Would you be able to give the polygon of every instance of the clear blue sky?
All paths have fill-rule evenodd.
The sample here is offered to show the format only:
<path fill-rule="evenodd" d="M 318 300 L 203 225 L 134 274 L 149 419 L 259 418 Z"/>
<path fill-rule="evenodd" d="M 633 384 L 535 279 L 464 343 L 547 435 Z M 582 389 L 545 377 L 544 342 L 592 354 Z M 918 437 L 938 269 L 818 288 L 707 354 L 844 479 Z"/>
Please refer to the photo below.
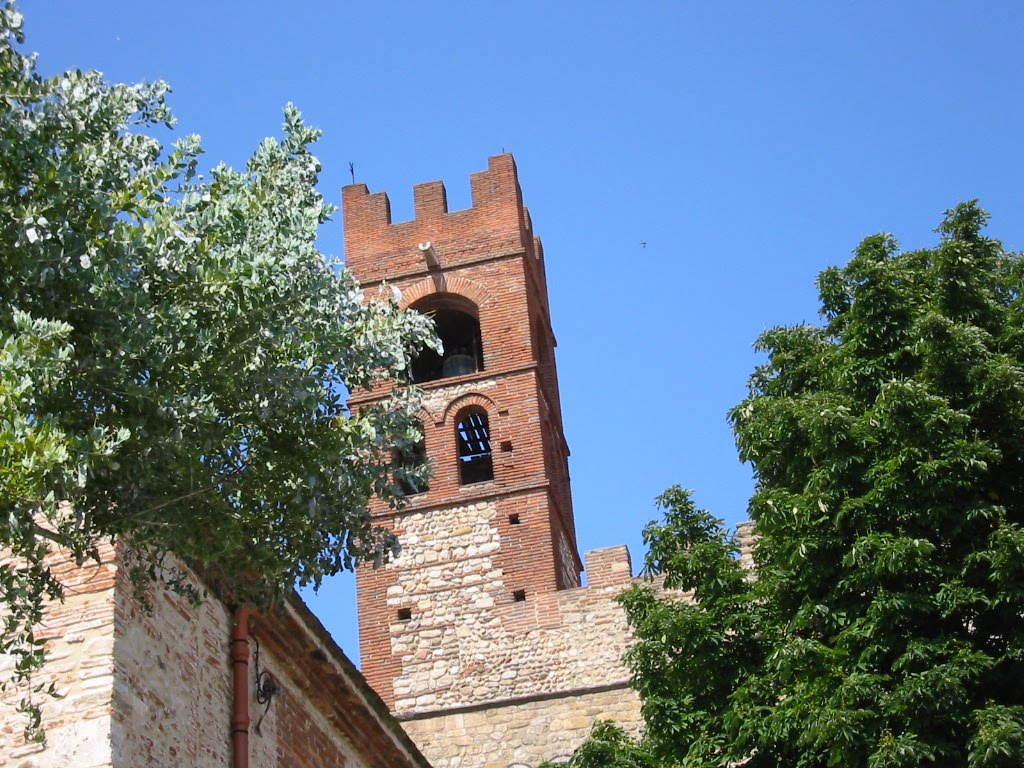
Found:
<path fill-rule="evenodd" d="M 1024 246 L 1024 45 L 1024 2 L 602 2 L 242 2 L 177 0 L 173 3 L 25 0 L 27 42 L 48 74 L 70 67 L 101 69 L 111 80 L 165 79 L 182 130 L 203 135 L 208 160 L 240 165 L 263 136 L 279 132 L 282 105 L 291 100 L 325 133 L 318 152 L 323 163 L 322 192 L 337 203 L 352 160 L 358 180 L 390 195 L 395 221 L 412 218 L 412 185 L 444 178 L 452 209 L 469 206 L 469 175 L 502 150 L 515 153 L 525 199 L 545 248 L 580 549 L 626 543 L 639 563 L 641 527 L 654 515 L 653 497 L 673 482 L 695 489 L 698 502 L 732 524 L 744 519 L 751 483 L 749 470 L 738 463 L 725 412 L 744 396 L 746 379 L 758 360 L 750 345 L 768 326 L 818 320 L 814 277 L 826 266 L 844 263 L 862 236 L 889 230 L 908 248 L 931 244 L 943 210 L 975 196 L 993 214 L 990 232 L 1015 250 Z M 350 656 L 358 656 L 352 579 L 340 579 L 309 601 Z M 342 225 L 336 220 L 320 233 L 323 251 L 341 256 Z"/>

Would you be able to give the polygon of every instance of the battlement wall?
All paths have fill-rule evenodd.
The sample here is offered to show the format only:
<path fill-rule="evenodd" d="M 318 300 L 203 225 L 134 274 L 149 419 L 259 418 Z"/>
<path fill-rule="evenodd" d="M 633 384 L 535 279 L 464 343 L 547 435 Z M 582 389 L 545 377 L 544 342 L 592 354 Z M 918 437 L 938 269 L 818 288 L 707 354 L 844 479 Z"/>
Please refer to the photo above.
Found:
<path fill-rule="evenodd" d="M 417 244 L 430 242 L 435 249 L 441 270 L 464 265 L 480 260 L 525 253 L 535 262 L 538 254 L 528 212 L 523 205 L 515 162 L 511 153 L 489 157 L 488 169 L 471 175 L 472 208 L 448 212 L 446 188 L 440 180 L 414 186 L 415 219 L 393 224 L 389 197 L 385 192 L 370 193 L 365 183 L 353 184 L 342 188 L 346 263 L 364 285 L 372 285 L 386 279 L 390 281 L 429 271 Z"/>

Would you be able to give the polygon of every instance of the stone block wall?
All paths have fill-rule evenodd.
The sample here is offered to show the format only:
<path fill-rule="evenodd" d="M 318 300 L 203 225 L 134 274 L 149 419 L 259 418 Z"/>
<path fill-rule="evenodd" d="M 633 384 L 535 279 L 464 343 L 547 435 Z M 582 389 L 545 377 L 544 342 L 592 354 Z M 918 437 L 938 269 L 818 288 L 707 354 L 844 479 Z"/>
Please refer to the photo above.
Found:
<path fill-rule="evenodd" d="M 433 630 L 411 625 L 407 635 L 397 628 L 393 647 L 403 663 L 395 684 L 396 710 L 409 733 L 435 768 L 481 768 L 485 766 L 531 765 L 570 754 L 585 738 L 596 719 L 613 719 L 635 735 L 642 726 L 638 696 L 628 686 L 628 674 L 621 660 L 631 638 L 623 610 L 613 599 L 633 582 L 627 548 L 617 547 L 587 553 L 589 586 L 541 594 L 519 601 L 493 601 L 487 591 L 504 592 L 501 570 L 461 576 L 463 585 L 470 576 L 471 584 L 449 591 L 443 609 L 429 589 L 429 572 L 402 570 L 404 576 L 417 578 L 432 612 L 418 619 L 435 622 Z M 398 605 L 411 584 L 391 598 Z M 494 543 L 494 534 L 480 539 L 482 547 Z M 437 535 L 448 522 L 439 521 Z M 451 550 L 447 543 L 439 551 Z"/>
<path fill-rule="evenodd" d="M 117 571 L 112 547 L 101 547 L 101 563 L 90 562 L 80 567 L 67 561 L 53 563 L 54 574 L 66 587 L 66 600 L 62 603 L 50 605 L 36 636 L 45 640 L 50 662 L 36 678 L 36 683 L 54 684 L 62 699 L 37 695 L 34 700 L 42 706 L 44 727 L 48 740 L 48 747 L 24 741 L 25 716 L 15 710 L 23 692 L 14 690 L 0 696 L 0 768 L 110 768 L 112 761 L 110 734 L 112 725 L 114 677 L 113 663 L 115 599 L 114 588 Z M 11 671 L 12 659 L 0 655 L 0 675 L 6 679 Z"/>
<path fill-rule="evenodd" d="M 103 563 L 79 567 L 64 561 L 54 568 L 67 589 L 65 603 L 49 606 L 40 635 L 48 640 L 49 662 L 37 681 L 55 684 L 62 698 L 43 701 L 47 745 L 23 743 L 24 720 L 15 710 L 16 697 L 0 698 L 0 768 L 162 768 L 231 766 L 233 701 L 230 638 L 236 615 L 212 595 L 199 605 L 159 589 L 151 590 L 151 611 L 144 611 L 134 598 L 114 549 L 103 549 Z M 251 624 L 248 687 L 250 768 L 429 768 L 422 755 L 316 619 L 296 597 L 278 611 L 265 615 L 255 614 Z M 256 700 L 256 653 L 258 648 L 260 670 L 271 674 L 280 690 L 267 707 Z M 0 662 L 0 675 L 10 672 Z"/>
<path fill-rule="evenodd" d="M 639 714 L 640 703 L 637 694 L 629 688 L 616 687 L 592 692 L 567 692 L 563 695 L 510 702 L 480 710 L 459 711 L 405 722 L 405 728 L 426 755 L 430 756 L 433 768 L 533 768 L 543 760 L 565 762 L 586 737 L 595 720 L 611 720 L 620 724 L 633 736 L 639 735 L 642 724 Z"/>

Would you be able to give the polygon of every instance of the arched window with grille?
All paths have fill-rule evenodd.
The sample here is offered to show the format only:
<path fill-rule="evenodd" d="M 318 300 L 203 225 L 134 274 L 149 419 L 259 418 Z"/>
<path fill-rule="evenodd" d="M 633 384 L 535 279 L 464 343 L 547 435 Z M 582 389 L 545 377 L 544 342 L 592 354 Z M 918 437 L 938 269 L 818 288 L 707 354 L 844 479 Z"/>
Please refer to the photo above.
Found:
<path fill-rule="evenodd" d="M 492 480 L 494 476 L 488 415 L 482 408 L 473 408 L 463 413 L 456 425 L 456 434 L 460 484 L 464 485 Z"/>

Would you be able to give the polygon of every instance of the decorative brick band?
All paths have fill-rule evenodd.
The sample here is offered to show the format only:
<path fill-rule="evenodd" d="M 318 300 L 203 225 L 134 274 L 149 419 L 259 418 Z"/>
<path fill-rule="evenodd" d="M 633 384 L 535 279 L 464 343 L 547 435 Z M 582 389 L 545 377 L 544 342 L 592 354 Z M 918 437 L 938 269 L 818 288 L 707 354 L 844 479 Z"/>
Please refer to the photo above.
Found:
<path fill-rule="evenodd" d="M 503 379 L 509 378 L 525 372 L 538 370 L 539 366 L 536 362 L 530 362 L 525 364 L 496 371 L 485 370 L 459 376 L 421 383 L 417 385 L 429 396 L 434 393 L 456 386 L 481 386 L 489 382 L 499 382 Z M 366 392 L 357 391 L 351 394 L 348 400 L 350 407 L 359 407 L 378 402 L 387 398 L 391 393 L 390 383 L 374 391 Z M 438 424 L 444 423 L 439 420 Z"/>

